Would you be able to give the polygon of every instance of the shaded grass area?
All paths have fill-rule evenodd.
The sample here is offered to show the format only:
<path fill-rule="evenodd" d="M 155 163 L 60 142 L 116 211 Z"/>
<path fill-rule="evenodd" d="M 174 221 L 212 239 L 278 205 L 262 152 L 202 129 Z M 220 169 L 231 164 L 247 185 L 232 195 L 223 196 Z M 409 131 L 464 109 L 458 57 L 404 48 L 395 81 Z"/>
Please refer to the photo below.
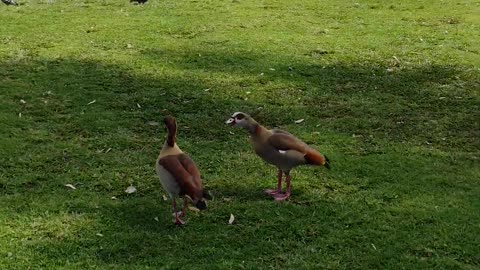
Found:
<path fill-rule="evenodd" d="M 60 1 L 53 4 L 31 3 L 15 8 L 2 7 L 1 23 L 16 26 L 1 28 L 0 58 L 0 151 L 0 264 L 10 269 L 41 268 L 115 269 L 180 268 L 194 269 L 257 268 L 345 269 L 356 268 L 449 268 L 476 269 L 480 263 L 478 241 L 480 219 L 479 148 L 479 49 L 473 38 L 479 34 L 473 10 L 479 6 L 471 1 L 443 4 L 431 2 L 420 4 L 413 1 L 390 5 L 375 0 L 357 4 L 337 1 L 334 5 L 305 1 L 236 2 L 152 1 L 143 7 L 110 1 Z M 234 111 L 251 112 L 262 123 L 287 129 L 332 158 L 333 171 L 303 167 L 294 172 L 292 200 L 279 205 L 260 192 L 274 183 L 275 172 L 254 156 L 242 131 L 228 128 L 222 122 Z M 215 194 L 207 212 L 188 213 L 187 226 L 178 229 L 171 224 L 169 203 L 162 200 L 162 192 L 152 166 L 163 141 L 163 128 L 154 124 L 167 114 L 174 114 L 180 122 L 179 145 L 197 161 L 208 188 Z M 139 192 L 128 196 L 122 191 L 132 183 Z M 231 212 L 237 219 L 233 226 L 226 225 Z M 66 183 L 74 184 L 78 190 L 66 190 Z M 298 126 L 293 120 L 306 119 Z"/>

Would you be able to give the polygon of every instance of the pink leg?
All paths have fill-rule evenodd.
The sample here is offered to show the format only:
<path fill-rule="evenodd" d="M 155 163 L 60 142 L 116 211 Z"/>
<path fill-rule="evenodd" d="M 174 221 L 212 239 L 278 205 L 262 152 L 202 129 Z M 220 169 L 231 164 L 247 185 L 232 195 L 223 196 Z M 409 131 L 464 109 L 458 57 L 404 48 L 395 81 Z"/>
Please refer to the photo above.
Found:
<path fill-rule="evenodd" d="M 267 189 L 263 191 L 268 195 L 275 196 L 273 195 L 279 194 L 281 193 L 282 187 L 282 170 L 279 169 L 278 172 L 278 176 L 277 189 L 273 190 L 274 189 Z"/>
<path fill-rule="evenodd" d="M 277 201 L 281 201 L 285 200 L 290 197 L 291 191 L 291 178 L 289 174 L 287 174 L 286 179 L 286 190 L 285 194 L 278 194 L 274 195 L 275 200 Z"/>
<path fill-rule="evenodd" d="M 182 210 L 179 215 L 181 216 L 179 217 L 184 217 L 186 214 L 186 210 L 188 206 L 188 201 L 186 197 L 184 197 L 183 206 Z"/>
<path fill-rule="evenodd" d="M 186 223 L 184 221 L 180 219 L 179 214 L 177 211 L 176 200 L 177 199 L 173 198 L 172 201 L 174 216 L 174 221 L 175 225 L 182 225 Z"/>

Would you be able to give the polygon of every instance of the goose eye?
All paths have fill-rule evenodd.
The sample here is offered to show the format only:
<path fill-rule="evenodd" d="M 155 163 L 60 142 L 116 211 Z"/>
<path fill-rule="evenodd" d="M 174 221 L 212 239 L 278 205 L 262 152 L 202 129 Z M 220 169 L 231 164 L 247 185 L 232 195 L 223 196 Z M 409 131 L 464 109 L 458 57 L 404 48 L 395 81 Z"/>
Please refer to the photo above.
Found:
<path fill-rule="evenodd" d="M 242 114 L 239 114 L 234 117 L 239 120 L 240 120 L 244 118 L 246 116 Z"/>

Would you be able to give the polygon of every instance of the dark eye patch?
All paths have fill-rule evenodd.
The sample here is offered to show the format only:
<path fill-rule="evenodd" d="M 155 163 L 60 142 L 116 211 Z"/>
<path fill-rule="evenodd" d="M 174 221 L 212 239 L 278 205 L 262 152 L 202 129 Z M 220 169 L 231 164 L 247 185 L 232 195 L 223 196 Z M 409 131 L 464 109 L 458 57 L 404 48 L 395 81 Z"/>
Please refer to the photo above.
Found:
<path fill-rule="evenodd" d="M 244 118 L 246 116 L 243 114 L 238 114 L 234 117 L 239 120 L 240 120 Z"/>

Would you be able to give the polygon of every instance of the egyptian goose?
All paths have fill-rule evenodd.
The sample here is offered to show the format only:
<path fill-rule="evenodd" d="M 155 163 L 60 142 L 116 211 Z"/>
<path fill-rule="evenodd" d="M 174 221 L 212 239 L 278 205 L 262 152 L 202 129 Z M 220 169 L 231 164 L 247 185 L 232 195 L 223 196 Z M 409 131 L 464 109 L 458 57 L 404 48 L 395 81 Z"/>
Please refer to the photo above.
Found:
<path fill-rule="evenodd" d="M 175 117 L 170 116 L 164 117 L 164 123 L 167 130 L 167 137 L 156 163 L 156 171 L 163 187 L 167 192 L 172 200 L 174 214 L 174 223 L 177 225 L 182 225 L 186 223 L 181 219 L 185 214 L 189 199 L 200 211 L 207 208 L 206 199 L 211 199 L 209 194 L 203 188 L 199 171 L 194 161 L 177 146 L 176 141 L 177 126 Z M 181 212 L 177 212 L 176 198 L 180 196 L 184 196 L 183 207 Z"/>
<path fill-rule="evenodd" d="M 328 158 L 306 144 L 291 134 L 285 131 L 277 129 L 269 130 L 257 122 L 248 114 L 240 112 L 235 112 L 226 122 L 226 124 L 246 129 L 250 135 L 250 140 L 257 155 L 270 164 L 275 165 L 278 169 L 278 180 L 276 189 L 268 189 L 264 192 L 274 197 L 276 201 L 281 201 L 287 199 L 291 193 L 291 179 L 290 172 L 292 168 L 301 165 L 311 165 L 324 166 L 330 170 L 330 166 Z M 282 195 L 282 175 L 286 174 L 286 191 Z"/>
<path fill-rule="evenodd" d="M 1 0 L 4 4 L 9 5 L 16 5 L 14 6 L 18 5 L 14 0 Z"/>

